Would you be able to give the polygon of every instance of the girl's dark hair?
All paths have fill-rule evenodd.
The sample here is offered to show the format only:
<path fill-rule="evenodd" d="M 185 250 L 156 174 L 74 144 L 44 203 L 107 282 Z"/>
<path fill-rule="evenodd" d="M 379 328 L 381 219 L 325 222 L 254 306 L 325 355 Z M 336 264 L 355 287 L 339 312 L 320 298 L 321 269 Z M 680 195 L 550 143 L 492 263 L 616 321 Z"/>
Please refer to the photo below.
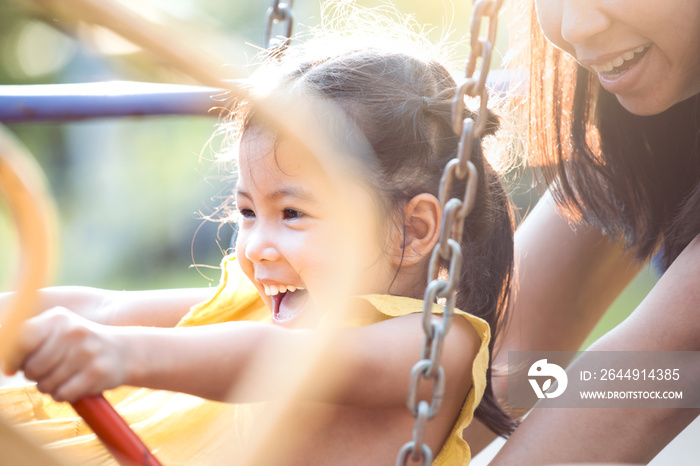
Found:
<path fill-rule="evenodd" d="M 661 267 L 667 268 L 700 231 L 700 95 L 696 95 L 659 114 L 651 116 L 638 116 L 627 111 L 612 94 L 604 90 L 595 76 L 579 65 L 570 56 L 548 44 L 539 27 L 534 6 L 531 1 L 530 30 L 529 152 L 546 183 L 551 183 L 555 197 L 565 211 L 573 218 L 582 220 L 599 228 L 614 239 L 621 239 L 633 250 L 639 260 L 647 259 L 660 248 Z"/>
<path fill-rule="evenodd" d="M 302 87 L 335 103 L 360 131 L 371 147 L 374 162 L 370 168 L 362 170 L 364 177 L 379 196 L 386 207 L 402 213 L 404 204 L 420 193 L 431 193 L 437 197 L 441 176 L 446 163 L 456 156 L 459 139 L 452 130 L 452 106 L 456 85 L 446 68 L 436 61 L 419 59 L 405 54 L 369 48 L 301 63 L 282 82 L 283 89 Z M 456 301 L 457 307 L 483 319 L 490 324 L 492 335 L 489 347 L 492 355 L 495 342 L 504 330 L 513 270 L 513 223 L 510 203 L 497 174 L 485 158 L 477 140 L 470 157 L 478 172 L 478 190 L 474 209 L 466 219 L 462 244 L 464 259 Z M 506 436 L 514 430 L 515 423 L 500 407 L 493 393 L 489 367 L 485 394 L 474 414 L 498 435 Z M 463 197 L 466 183 L 462 181 L 453 186 L 453 195 Z M 499 123 L 492 114 L 487 133 L 494 133 Z"/>

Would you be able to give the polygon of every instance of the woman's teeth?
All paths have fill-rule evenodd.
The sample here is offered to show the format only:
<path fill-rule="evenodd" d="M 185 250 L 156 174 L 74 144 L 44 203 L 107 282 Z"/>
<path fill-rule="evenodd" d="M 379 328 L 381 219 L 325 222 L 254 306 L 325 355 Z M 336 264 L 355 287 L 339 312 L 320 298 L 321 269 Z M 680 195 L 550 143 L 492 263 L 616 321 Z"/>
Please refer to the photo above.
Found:
<path fill-rule="evenodd" d="M 643 52 L 649 47 L 645 45 L 637 48 L 631 51 L 626 52 L 610 61 L 600 65 L 591 65 L 591 67 L 595 72 L 600 73 L 606 73 L 611 71 L 615 68 L 620 67 L 625 62 L 634 59 L 635 55 L 639 53 Z"/>
<path fill-rule="evenodd" d="M 274 296 L 280 293 L 293 292 L 304 289 L 303 287 L 299 287 L 288 285 L 290 286 L 280 285 L 263 285 L 266 296 Z"/>

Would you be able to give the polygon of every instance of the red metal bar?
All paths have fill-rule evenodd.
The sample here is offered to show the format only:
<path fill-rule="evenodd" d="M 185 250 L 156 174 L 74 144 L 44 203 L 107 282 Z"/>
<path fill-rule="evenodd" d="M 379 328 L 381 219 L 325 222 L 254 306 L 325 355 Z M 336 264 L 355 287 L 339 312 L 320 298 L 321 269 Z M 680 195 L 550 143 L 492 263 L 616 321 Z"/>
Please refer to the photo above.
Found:
<path fill-rule="evenodd" d="M 149 466 L 162 466 L 141 440 L 132 430 L 102 395 L 84 397 L 72 404 L 73 408 L 86 422 L 122 466 L 132 466 L 136 465 Z"/>

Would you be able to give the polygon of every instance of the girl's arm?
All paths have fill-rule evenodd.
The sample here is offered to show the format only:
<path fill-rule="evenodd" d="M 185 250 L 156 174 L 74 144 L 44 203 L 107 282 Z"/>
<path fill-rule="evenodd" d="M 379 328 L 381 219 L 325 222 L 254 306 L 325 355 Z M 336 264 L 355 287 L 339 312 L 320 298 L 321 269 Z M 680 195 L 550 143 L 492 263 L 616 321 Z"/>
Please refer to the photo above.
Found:
<path fill-rule="evenodd" d="M 214 288 L 202 288 L 140 291 L 115 291 L 79 286 L 61 286 L 40 290 L 40 303 L 37 313 L 56 307 L 64 307 L 91 321 L 108 325 L 119 325 L 172 327 L 186 314 L 193 305 L 207 300 L 214 292 Z M 12 298 L 12 293 L 2 293 L 0 297 L 0 317 Z"/>
<path fill-rule="evenodd" d="M 647 463 L 688 424 L 700 414 L 700 409 L 534 409 L 497 456 L 493 464 L 542 464 L 590 461 Z M 700 275 L 700 237 L 696 237 L 664 274 L 657 284 L 631 316 L 595 343 L 590 349 L 601 351 L 700 351 L 700 288 L 698 282 Z"/>
<path fill-rule="evenodd" d="M 332 331 L 308 330 L 291 330 L 268 324 L 252 322 L 235 322 L 188 328 L 113 327 L 95 324 L 62 308 L 45 313 L 25 323 L 18 352 L 7 362 L 6 371 L 23 369 L 27 377 L 38 381 L 39 390 L 52 394 L 58 400 L 72 401 L 84 395 L 95 393 L 124 384 L 184 392 L 216 400 L 235 401 L 255 401 L 278 398 L 293 387 L 296 374 L 306 375 L 300 390 L 305 400 L 326 401 L 345 405 L 371 407 L 403 406 L 406 402 L 411 368 L 418 360 L 423 338 L 420 314 L 400 317 L 365 327 Z M 456 318 L 445 342 L 443 357 L 448 398 L 440 413 L 451 420 L 458 410 L 471 384 L 471 364 L 481 344 L 475 330 L 464 319 Z M 432 399 L 432 383 L 422 383 L 418 399 Z"/>

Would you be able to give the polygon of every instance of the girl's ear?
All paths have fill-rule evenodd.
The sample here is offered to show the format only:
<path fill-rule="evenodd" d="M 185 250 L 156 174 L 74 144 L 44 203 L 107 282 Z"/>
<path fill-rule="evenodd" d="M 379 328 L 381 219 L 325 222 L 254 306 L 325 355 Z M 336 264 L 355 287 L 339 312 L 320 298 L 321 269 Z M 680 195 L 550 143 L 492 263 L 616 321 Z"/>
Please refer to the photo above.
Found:
<path fill-rule="evenodd" d="M 431 254 L 433 249 L 439 238 L 440 230 L 440 223 L 442 214 L 440 204 L 436 197 L 428 193 L 421 193 L 410 200 L 404 207 L 404 218 L 403 231 L 397 231 L 398 241 L 396 241 L 397 251 L 393 256 L 395 265 L 415 265 Z"/>

